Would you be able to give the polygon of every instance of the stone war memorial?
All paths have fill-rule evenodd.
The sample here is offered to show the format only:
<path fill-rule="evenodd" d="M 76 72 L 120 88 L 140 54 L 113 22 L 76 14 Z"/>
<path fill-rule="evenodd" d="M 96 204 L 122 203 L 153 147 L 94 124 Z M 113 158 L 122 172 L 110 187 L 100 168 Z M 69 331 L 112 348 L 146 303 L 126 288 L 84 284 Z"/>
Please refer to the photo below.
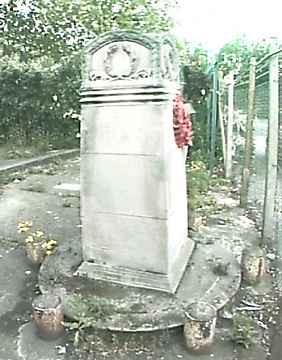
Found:
<path fill-rule="evenodd" d="M 187 213 L 185 159 L 182 150 L 177 148 L 174 138 L 172 118 L 173 110 L 173 99 L 176 93 L 178 84 L 178 66 L 176 60 L 176 50 L 168 37 L 157 38 L 131 33 L 122 33 L 108 35 L 90 44 L 87 50 L 87 58 L 81 94 L 82 112 L 81 179 L 81 207 L 83 263 L 78 272 L 91 278 L 174 293 L 178 285 L 193 249 L 193 242 L 187 238 Z"/>
<path fill-rule="evenodd" d="M 187 201 L 187 185 L 184 151 L 176 145 L 173 127 L 173 101 L 179 88 L 179 69 L 174 41 L 169 35 L 143 34 L 135 32 L 119 31 L 105 34 L 89 43 L 85 50 L 81 96 L 82 117 L 81 128 L 81 162 L 80 191 L 81 207 L 80 211 L 81 239 L 66 239 L 66 251 L 59 252 L 41 266 L 39 282 L 42 292 L 55 291 L 61 296 L 67 317 L 78 319 L 81 312 L 96 319 L 93 324 L 96 328 L 123 331 L 146 331 L 176 327 L 184 324 L 186 307 L 198 301 L 205 302 L 217 310 L 223 307 L 238 289 L 240 282 L 240 267 L 231 252 L 212 243 L 199 243 L 196 248 L 188 236 Z M 211 270 L 216 258 L 228 264 L 228 272 L 222 277 Z M 92 314 L 90 303 L 101 308 L 99 319 Z"/>

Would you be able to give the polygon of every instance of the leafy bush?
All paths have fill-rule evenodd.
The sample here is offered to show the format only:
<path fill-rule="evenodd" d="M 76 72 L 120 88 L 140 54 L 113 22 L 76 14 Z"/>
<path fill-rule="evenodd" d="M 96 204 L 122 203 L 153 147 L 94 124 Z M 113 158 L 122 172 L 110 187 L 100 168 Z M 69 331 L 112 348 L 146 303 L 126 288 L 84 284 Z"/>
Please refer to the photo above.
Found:
<path fill-rule="evenodd" d="M 46 141 L 50 144 L 57 148 L 76 145 L 76 134 L 79 130 L 79 102 L 78 91 L 80 84 L 80 69 L 78 56 L 74 56 L 68 59 L 64 59 L 57 65 L 45 63 L 41 60 L 40 62 L 22 63 L 16 58 L 9 58 L 5 57 L 0 60 L 0 132 L 1 136 L 0 141 L 3 143 L 12 143 L 20 145 L 29 145 L 39 143 Z"/>
<path fill-rule="evenodd" d="M 200 160 L 196 161 L 192 161 L 189 163 L 188 172 L 187 183 L 188 189 L 189 205 L 192 209 L 196 209 L 202 206 L 203 202 L 203 196 L 207 193 L 209 186 L 209 182 L 210 176 L 205 164 L 205 163 Z"/>
<path fill-rule="evenodd" d="M 206 163 L 205 158 L 200 150 L 192 153 L 192 155 L 187 167 L 187 183 L 189 203 L 190 208 L 193 210 L 205 207 L 206 206 L 213 206 L 214 210 L 218 209 L 218 206 L 217 206 L 213 196 L 209 194 L 209 190 L 214 190 L 219 187 L 228 185 L 229 181 L 222 177 L 220 173 L 220 169 L 215 169 L 217 170 L 216 174 L 211 175 Z"/>

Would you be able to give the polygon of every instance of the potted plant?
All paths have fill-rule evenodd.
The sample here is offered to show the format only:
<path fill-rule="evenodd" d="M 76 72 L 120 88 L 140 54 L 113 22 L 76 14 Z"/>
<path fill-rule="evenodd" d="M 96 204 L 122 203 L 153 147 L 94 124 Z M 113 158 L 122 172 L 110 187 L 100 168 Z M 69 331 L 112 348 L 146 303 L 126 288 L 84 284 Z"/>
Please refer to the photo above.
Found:
<path fill-rule="evenodd" d="M 57 241 L 48 238 L 44 232 L 40 230 L 37 230 L 33 232 L 30 231 L 32 227 L 32 221 L 26 221 L 18 224 L 18 233 L 28 233 L 25 239 L 25 251 L 27 256 L 31 263 L 35 265 L 39 265 L 42 263 L 46 256 L 52 255 L 56 251 L 57 247 Z"/>

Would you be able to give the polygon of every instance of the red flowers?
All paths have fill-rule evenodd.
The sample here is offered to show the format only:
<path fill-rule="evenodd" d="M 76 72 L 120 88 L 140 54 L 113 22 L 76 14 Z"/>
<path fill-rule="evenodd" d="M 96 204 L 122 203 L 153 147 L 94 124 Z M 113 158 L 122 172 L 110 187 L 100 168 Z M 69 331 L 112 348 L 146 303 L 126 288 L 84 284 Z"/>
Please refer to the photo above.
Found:
<path fill-rule="evenodd" d="M 179 148 L 186 146 L 192 146 L 192 124 L 191 115 L 188 111 L 187 105 L 185 105 L 181 96 L 178 94 L 174 100 L 173 113 L 173 124 L 175 139 L 176 143 Z"/>

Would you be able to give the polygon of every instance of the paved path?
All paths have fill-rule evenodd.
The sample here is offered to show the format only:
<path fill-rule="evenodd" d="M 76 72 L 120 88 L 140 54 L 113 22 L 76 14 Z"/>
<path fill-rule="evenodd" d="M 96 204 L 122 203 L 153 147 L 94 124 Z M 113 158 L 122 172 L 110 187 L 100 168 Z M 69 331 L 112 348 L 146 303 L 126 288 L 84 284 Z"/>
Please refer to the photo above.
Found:
<path fill-rule="evenodd" d="M 52 343 L 42 341 L 38 338 L 34 330 L 31 318 L 31 304 L 36 282 L 36 273 L 27 260 L 22 249 L 1 250 L 0 267 L 0 345 L 0 360 L 49 360 L 62 359 L 57 353 L 56 345 L 60 345 L 60 340 Z"/>
<path fill-rule="evenodd" d="M 36 294 L 37 272 L 27 261 L 22 246 L 24 239 L 17 234 L 16 225 L 19 220 L 33 220 L 34 226 L 38 226 L 60 242 L 60 238 L 67 238 L 70 242 L 78 239 L 80 229 L 79 218 L 79 199 L 73 196 L 68 198 L 69 206 L 65 206 L 63 192 L 59 195 L 58 189 L 54 189 L 56 184 L 79 183 L 79 159 L 67 160 L 62 165 L 62 171 L 53 176 L 41 174 L 35 175 L 28 175 L 26 179 L 18 183 L 13 183 L 4 187 L 4 191 L 0 198 L 0 320 L 0 360 L 59 360 L 63 358 L 68 360 L 89 359 L 101 360 L 108 359 L 119 360 L 146 359 L 163 360 L 181 359 L 186 360 L 207 360 L 213 358 L 217 360 L 233 360 L 233 345 L 227 341 L 222 341 L 220 333 L 211 354 L 197 355 L 189 354 L 186 350 L 181 330 L 177 333 L 168 333 L 164 344 L 160 340 L 160 333 L 144 337 L 144 343 L 135 343 L 132 351 L 125 343 L 123 347 L 116 349 L 113 339 L 107 342 L 104 337 L 96 333 L 93 338 L 95 355 L 82 358 L 74 351 L 63 354 L 58 354 L 65 345 L 65 338 L 54 342 L 44 342 L 37 337 L 31 318 L 31 302 Z M 212 237 L 227 247 L 231 246 L 233 229 L 228 226 L 230 222 L 226 221 L 226 225 L 220 225 L 220 231 Z M 30 184 L 38 181 L 44 185 L 44 192 L 28 191 Z M 147 354 L 152 347 L 155 352 L 153 356 Z M 236 253 L 238 242 L 232 250 Z M 69 246 L 63 249 L 68 254 Z M 74 216 L 79 221 L 74 221 Z M 236 226 L 242 226 L 242 222 Z"/>
<path fill-rule="evenodd" d="M 69 150 L 56 150 L 48 152 L 47 154 L 31 158 L 32 159 L 22 159 L 4 160 L 0 160 L 0 173 L 3 172 L 16 171 L 18 170 L 29 166 L 33 166 L 51 161 L 57 158 L 65 158 L 74 156 L 79 154 L 79 149 L 71 149 Z"/>
<path fill-rule="evenodd" d="M 31 303 L 37 292 L 37 269 L 29 263 L 25 255 L 23 247 L 24 236 L 17 235 L 17 221 L 27 220 L 34 212 L 34 223 L 37 227 L 43 224 L 49 233 L 64 227 L 66 232 L 66 226 L 67 221 L 58 223 L 58 218 L 53 206 L 53 195 L 48 193 L 57 183 L 59 179 L 54 176 L 35 175 L 28 176 L 26 180 L 18 184 L 13 183 L 3 187 L 4 192 L 0 196 L 0 311 L 0 360 L 60 360 L 64 357 L 57 352 L 61 349 L 57 347 L 62 344 L 63 339 L 53 342 L 48 342 L 40 340 L 37 335 L 32 322 L 32 314 Z M 0 166 L 2 171 L 14 171 L 27 166 L 38 164 L 51 160 L 60 156 L 72 156 L 76 155 L 77 151 L 62 151 L 49 154 L 26 161 L 22 159 L 14 161 L 1 161 Z M 39 201 L 39 193 L 27 191 L 22 189 L 31 182 L 42 182 L 45 178 L 45 191 L 43 195 L 43 201 Z M 72 167 L 66 168 L 63 162 L 61 173 L 70 168 L 69 174 L 59 176 L 64 182 L 66 178 L 72 182 L 76 181 L 77 171 L 74 176 L 71 172 Z M 78 164 L 78 159 L 68 160 L 69 164 Z M 64 210 L 61 203 L 60 208 Z"/>
<path fill-rule="evenodd" d="M 276 242 L 278 257 L 276 264 L 278 268 L 277 278 L 276 281 L 280 294 L 279 304 L 278 305 L 280 309 L 276 321 L 277 323 L 275 327 L 272 342 L 272 355 L 271 360 L 281 360 L 282 356 L 282 303 L 282 250 L 282 160 L 282 153 L 279 157 L 278 172 L 278 185 L 277 189 L 276 216 Z M 281 132 L 280 133 L 280 141 L 282 141 Z M 281 150 L 281 143 L 280 148 Z"/>
<path fill-rule="evenodd" d="M 263 224 L 263 211 L 265 191 L 266 166 L 267 164 L 267 153 L 266 149 L 268 126 L 268 119 L 256 119 L 254 125 L 254 135 L 255 155 L 254 159 L 255 175 L 251 175 L 250 193 L 249 193 L 251 202 L 256 206 L 257 214 L 257 223 L 261 228 Z M 277 270 L 275 280 L 275 285 L 280 294 L 282 293 L 282 211 L 281 213 L 282 205 L 282 175 L 281 168 L 278 167 L 277 191 L 276 206 L 276 212 L 274 213 L 273 224 L 274 233 L 273 234 L 273 247 L 275 247 L 277 251 L 277 258 L 275 259 L 275 263 Z M 273 330 L 273 335 L 271 349 L 271 360 L 281 360 L 282 346 L 281 340 L 282 332 L 282 299 L 281 296 L 277 305 L 280 309 L 278 315 L 273 314 L 273 317 L 277 316 L 276 321 L 277 323 Z"/>
<path fill-rule="evenodd" d="M 65 196 L 60 196 L 54 186 L 59 183 L 77 183 L 79 175 L 79 163 L 77 159 L 65 161 L 62 165 L 62 170 L 53 176 L 42 174 L 28 175 L 26 179 L 18 183 L 13 183 L 4 187 L 4 191 L 0 198 L 0 299 L 0 360 L 48 360 L 67 359 L 76 360 L 80 357 L 75 353 L 59 354 L 60 349 L 59 345 L 65 345 L 65 338 L 54 342 L 44 342 L 37 337 L 31 318 L 31 300 L 36 296 L 37 270 L 31 267 L 25 256 L 22 245 L 25 237 L 16 233 L 17 222 L 21 220 L 32 220 L 35 228 L 41 227 L 47 234 L 51 234 L 60 244 L 61 239 L 65 238 L 71 241 L 78 238 L 80 230 L 79 223 L 79 199 L 75 197 L 69 197 L 70 207 L 64 207 Z M 136 343 L 136 351 L 140 352 L 138 359 L 143 360 L 147 359 L 147 350 L 140 349 L 154 348 L 155 355 L 151 359 L 158 359 L 170 360 L 179 358 L 185 360 L 206 360 L 212 358 L 208 355 L 194 356 L 186 351 L 181 331 L 176 335 L 167 335 L 167 339 L 162 346 L 158 346 L 161 342 L 157 333 L 146 337 L 145 343 Z M 100 334 L 94 339 L 96 355 L 92 358 L 96 360 L 109 359 L 120 359 L 129 360 L 137 358 L 135 350 L 127 349 L 125 345 L 123 349 L 115 349 L 111 340 L 104 348 L 100 346 L 98 341 L 107 341 Z M 221 335 L 212 351 L 215 359 L 220 360 L 231 360 L 233 355 L 233 345 L 228 342 L 221 342 Z M 35 191 L 26 191 L 32 182 L 44 184 L 44 191 L 39 193 Z M 64 252 L 69 252 L 67 247 Z"/>

